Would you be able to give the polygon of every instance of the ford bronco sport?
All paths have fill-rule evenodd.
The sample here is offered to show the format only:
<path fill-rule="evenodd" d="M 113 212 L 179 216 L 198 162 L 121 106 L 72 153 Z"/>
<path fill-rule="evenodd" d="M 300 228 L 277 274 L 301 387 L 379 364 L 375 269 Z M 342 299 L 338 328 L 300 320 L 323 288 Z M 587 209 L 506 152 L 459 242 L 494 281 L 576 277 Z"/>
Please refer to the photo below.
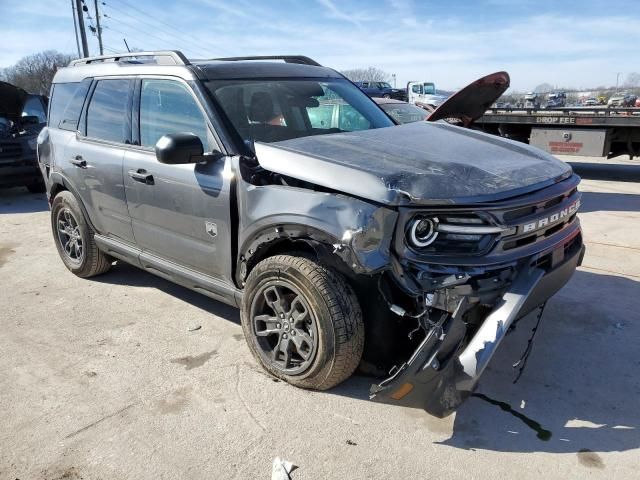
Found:
<path fill-rule="evenodd" d="M 435 415 L 447 415 L 468 396 L 511 325 L 543 303 L 566 283 L 581 261 L 584 250 L 577 213 L 580 201 L 579 179 L 566 164 L 533 147 L 441 122 L 398 125 L 355 85 L 335 71 L 301 56 L 231 58 L 190 62 L 178 51 L 127 54 L 78 60 L 57 72 L 52 89 L 49 122 L 38 138 L 39 160 L 48 189 L 54 242 L 67 269 L 83 278 L 105 273 L 117 258 L 241 309 L 241 324 L 252 354 L 269 373 L 299 387 L 326 390 L 348 378 L 357 368 L 386 378 L 371 387 L 373 400 L 423 408 Z"/>

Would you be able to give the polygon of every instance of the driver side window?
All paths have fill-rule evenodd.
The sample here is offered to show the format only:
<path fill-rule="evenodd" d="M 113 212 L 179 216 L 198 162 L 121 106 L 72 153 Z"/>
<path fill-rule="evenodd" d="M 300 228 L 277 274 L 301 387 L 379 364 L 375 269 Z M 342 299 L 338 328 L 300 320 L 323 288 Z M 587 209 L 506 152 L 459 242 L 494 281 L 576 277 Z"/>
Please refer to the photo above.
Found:
<path fill-rule="evenodd" d="M 159 138 L 169 133 L 192 133 L 198 136 L 202 142 L 205 152 L 211 151 L 207 124 L 203 113 L 194 97 L 186 86 L 179 82 L 171 80 L 163 80 L 150 79 L 142 81 L 139 118 L 140 128 L 140 142 L 143 147 L 154 147 Z"/>

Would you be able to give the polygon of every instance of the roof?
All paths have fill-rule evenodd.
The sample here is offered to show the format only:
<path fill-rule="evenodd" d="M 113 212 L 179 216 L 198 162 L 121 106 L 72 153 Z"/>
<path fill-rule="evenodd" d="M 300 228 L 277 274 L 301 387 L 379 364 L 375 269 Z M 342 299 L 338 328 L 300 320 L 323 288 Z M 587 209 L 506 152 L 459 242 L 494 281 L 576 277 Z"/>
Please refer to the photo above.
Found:
<path fill-rule="evenodd" d="M 212 80 L 216 79 L 259 78 L 288 78 L 292 77 L 337 78 L 341 78 L 341 75 L 332 69 L 320 66 L 307 65 L 294 63 L 286 63 L 275 61 L 205 61 L 201 62 L 194 62 L 194 67 L 200 78 Z"/>
<path fill-rule="evenodd" d="M 323 67 L 308 57 L 291 55 L 238 57 L 202 60 L 188 60 L 180 51 L 157 51 L 153 52 L 141 52 L 125 53 L 78 59 L 71 62 L 68 67 L 58 70 L 53 83 L 76 82 L 89 77 L 154 74 L 176 76 L 186 80 L 205 79 L 270 78 L 310 77 L 317 78 L 341 78 L 341 75 L 332 69 Z"/>

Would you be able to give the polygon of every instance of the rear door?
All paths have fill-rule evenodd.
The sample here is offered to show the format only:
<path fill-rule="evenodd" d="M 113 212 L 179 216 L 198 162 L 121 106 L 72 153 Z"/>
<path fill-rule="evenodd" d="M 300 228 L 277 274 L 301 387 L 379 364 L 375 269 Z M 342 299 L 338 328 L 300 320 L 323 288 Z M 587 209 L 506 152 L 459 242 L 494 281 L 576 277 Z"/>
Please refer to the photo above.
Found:
<path fill-rule="evenodd" d="M 61 163 L 64 174 L 70 181 L 72 186 L 81 199 L 93 224 L 100 233 L 133 243 L 133 232 L 126 204 L 123 180 L 123 165 L 124 151 L 131 142 L 131 106 L 133 79 L 119 78 L 94 80 L 78 128 L 78 132 L 70 140 L 64 151 L 64 157 Z"/>
<path fill-rule="evenodd" d="M 170 165 L 158 163 L 154 148 L 159 138 L 166 134 L 190 132 L 199 136 L 207 153 L 218 149 L 212 129 L 199 99 L 189 84 L 176 78 L 142 78 L 137 81 L 134 105 L 134 146 L 125 155 L 125 183 L 127 202 L 137 244 L 147 253 L 217 278 L 230 278 L 231 265 L 230 192 L 230 160 L 224 158 L 193 164 Z"/>

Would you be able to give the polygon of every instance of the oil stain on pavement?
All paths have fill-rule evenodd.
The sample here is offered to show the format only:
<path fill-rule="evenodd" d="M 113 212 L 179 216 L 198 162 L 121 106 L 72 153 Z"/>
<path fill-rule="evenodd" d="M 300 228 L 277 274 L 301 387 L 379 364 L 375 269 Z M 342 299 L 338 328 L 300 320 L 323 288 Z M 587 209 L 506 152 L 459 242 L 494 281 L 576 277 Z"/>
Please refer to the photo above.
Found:
<path fill-rule="evenodd" d="M 582 449 L 577 453 L 578 459 L 580 464 L 586 467 L 591 468 L 604 469 L 605 465 L 600 456 L 596 453 L 588 449 Z"/>
<path fill-rule="evenodd" d="M 0 246 L 0 267 L 2 267 L 6 262 L 9 256 L 16 252 L 10 247 L 8 246 Z"/>
<path fill-rule="evenodd" d="M 165 399 L 159 400 L 157 407 L 161 414 L 174 414 L 183 410 L 186 406 L 188 402 L 188 395 L 191 390 L 191 387 L 184 387 L 171 392 Z"/>
<path fill-rule="evenodd" d="M 190 370 L 201 366 L 217 354 L 217 350 L 211 350 L 213 351 L 203 353 L 199 355 L 195 356 L 187 356 L 179 358 L 171 359 L 170 362 L 186 366 L 185 367 L 185 370 Z"/>

